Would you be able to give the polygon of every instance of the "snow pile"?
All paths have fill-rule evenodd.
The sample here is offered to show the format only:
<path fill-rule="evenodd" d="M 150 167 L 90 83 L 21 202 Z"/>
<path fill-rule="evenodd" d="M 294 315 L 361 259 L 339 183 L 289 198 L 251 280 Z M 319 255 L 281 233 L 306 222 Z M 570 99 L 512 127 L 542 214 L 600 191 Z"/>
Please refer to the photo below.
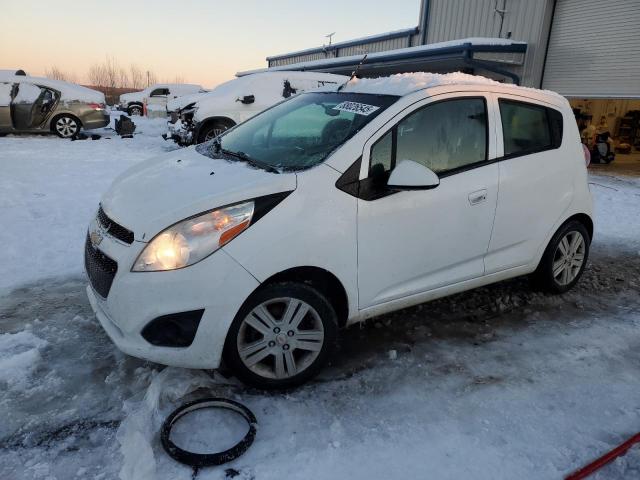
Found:
<path fill-rule="evenodd" d="M 12 84 L 0 83 L 0 107 L 5 106 L 9 106 L 11 102 L 11 98 Z"/>
<path fill-rule="evenodd" d="M 173 142 L 165 142 L 160 135 L 166 132 L 166 120 L 133 117 L 136 127 L 134 139 L 122 139 L 106 128 L 91 131 L 104 137 L 99 140 L 70 141 L 50 136 L 8 136 L 0 139 L 0 224 L 13 227 L 0 229 L 0 271 L 0 289 L 51 276 L 81 274 L 83 270 L 83 247 L 89 221 L 95 215 L 100 198 L 117 175 L 138 162 L 178 148 Z M 111 128 L 114 119 L 120 117 L 117 113 L 112 115 Z M 55 232 L 52 236 L 43 232 Z"/>
<path fill-rule="evenodd" d="M 159 373 L 155 373 L 142 400 L 129 400 L 124 403 L 124 410 L 127 416 L 122 422 L 118 430 L 116 437 L 120 445 L 123 460 L 120 476 L 120 480 L 157 480 L 156 465 L 157 461 L 154 452 L 157 445 L 154 441 L 168 411 L 167 406 L 171 407 L 177 400 L 198 389 L 212 385 L 212 379 L 202 371 L 173 368 L 167 368 Z"/>
<path fill-rule="evenodd" d="M 40 349 L 47 345 L 47 342 L 34 335 L 29 330 L 24 330 L 17 333 L 6 333 L 0 335 L 0 385 L 5 384 L 9 390 L 13 390 L 24 389 L 30 381 L 30 375 L 37 367 L 41 360 Z"/>

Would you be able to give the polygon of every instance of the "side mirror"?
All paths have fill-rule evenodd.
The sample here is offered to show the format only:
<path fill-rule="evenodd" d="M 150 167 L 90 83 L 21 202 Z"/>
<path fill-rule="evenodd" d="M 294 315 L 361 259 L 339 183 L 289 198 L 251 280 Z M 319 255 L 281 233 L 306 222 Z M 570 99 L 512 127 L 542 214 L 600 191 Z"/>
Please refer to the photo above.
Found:
<path fill-rule="evenodd" d="M 248 95 L 241 97 L 236 100 L 244 104 L 250 104 L 255 102 L 255 96 L 253 95 Z"/>
<path fill-rule="evenodd" d="M 439 177 L 430 169 L 421 164 L 411 160 L 401 160 L 393 170 L 386 185 L 391 188 L 403 190 L 410 190 L 431 189 L 437 187 L 440 182 Z"/>

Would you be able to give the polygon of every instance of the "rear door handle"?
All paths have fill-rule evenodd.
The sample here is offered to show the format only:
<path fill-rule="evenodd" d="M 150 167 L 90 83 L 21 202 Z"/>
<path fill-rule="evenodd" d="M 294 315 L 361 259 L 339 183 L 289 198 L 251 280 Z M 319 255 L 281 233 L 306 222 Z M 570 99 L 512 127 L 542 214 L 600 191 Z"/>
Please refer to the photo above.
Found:
<path fill-rule="evenodd" d="M 486 201 L 487 197 L 487 189 L 483 189 L 472 192 L 468 196 L 468 198 L 470 205 L 476 205 Z"/>

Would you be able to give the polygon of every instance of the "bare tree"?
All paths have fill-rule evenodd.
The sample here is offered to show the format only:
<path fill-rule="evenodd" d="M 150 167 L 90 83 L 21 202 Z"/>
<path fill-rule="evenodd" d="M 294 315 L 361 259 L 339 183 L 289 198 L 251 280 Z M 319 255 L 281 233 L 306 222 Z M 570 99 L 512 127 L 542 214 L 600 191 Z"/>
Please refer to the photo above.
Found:
<path fill-rule="evenodd" d="M 89 69 L 87 75 L 90 84 L 94 86 L 103 87 L 107 87 L 108 82 L 106 72 L 104 65 L 100 64 L 93 64 Z"/>
<path fill-rule="evenodd" d="M 76 76 L 72 73 L 63 71 L 63 70 L 56 66 L 49 67 L 45 71 L 45 76 L 52 79 L 65 81 L 72 82 L 76 82 Z"/>
<path fill-rule="evenodd" d="M 103 62 L 94 64 L 89 69 L 87 75 L 90 83 L 95 86 L 104 88 L 108 92 L 112 92 L 117 88 L 122 88 L 126 87 L 136 89 L 140 89 L 157 82 L 157 76 L 153 71 L 149 70 L 144 71 L 135 64 L 131 64 L 128 69 L 121 67 L 115 58 L 111 56 L 107 56 Z"/>
<path fill-rule="evenodd" d="M 153 84 L 158 83 L 158 79 L 156 74 L 152 71 L 148 70 L 146 71 L 147 81 L 147 86 L 149 86 Z"/>
<path fill-rule="evenodd" d="M 123 68 L 119 68 L 118 77 L 118 87 L 122 88 L 125 87 L 129 87 L 130 85 L 129 77 L 128 72 L 127 70 Z"/>
<path fill-rule="evenodd" d="M 131 64 L 129 70 L 129 82 L 128 86 L 135 89 L 142 89 L 144 86 L 144 76 L 142 71 L 136 64 Z"/>

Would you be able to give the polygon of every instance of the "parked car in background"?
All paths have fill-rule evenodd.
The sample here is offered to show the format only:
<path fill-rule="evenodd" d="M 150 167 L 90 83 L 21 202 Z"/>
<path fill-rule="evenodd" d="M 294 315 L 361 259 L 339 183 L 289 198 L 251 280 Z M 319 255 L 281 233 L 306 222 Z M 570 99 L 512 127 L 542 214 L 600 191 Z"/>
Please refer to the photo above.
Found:
<path fill-rule="evenodd" d="M 252 74 L 231 80 L 220 85 L 208 93 L 195 97 L 189 97 L 190 102 L 182 101 L 171 106 L 180 108 L 173 115 L 169 122 L 169 131 L 164 138 L 170 138 L 182 145 L 202 143 L 216 136 L 235 125 L 244 121 L 279 102 L 301 92 L 329 85 L 338 85 L 347 81 L 348 77 L 332 74 L 313 72 L 279 71 Z"/>
<path fill-rule="evenodd" d="M 154 84 L 141 91 L 122 94 L 120 97 L 119 109 L 133 116 L 138 115 L 142 115 L 145 102 L 160 106 L 166 109 L 167 102 L 172 99 L 191 94 L 206 91 L 202 86 L 193 84 Z"/>
<path fill-rule="evenodd" d="M 63 138 L 75 137 L 83 128 L 87 130 L 108 126 L 110 119 L 105 104 L 105 98 L 102 93 L 82 86 L 62 81 L 29 76 L 20 71 L 15 72 L 3 70 L 0 74 L 0 134 L 17 133 L 52 132 Z"/>
<path fill-rule="evenodd" d="M 423 73 L 352 81 L 339 91 L 334 87 L 300 94 L 263 112 L 206 143 L 142 162 L 120 176 L 104 196 L 85 238 L 85 265 L 90 281 L 87 292 L 98 319 L 116 345 L 129 354 L 165 364 L 194 368 L 217 368 L 223 360 L 244 382 L 263 388 L 289 388 L 311 378 L 330 357 L 340 327 L 420 303 L 529 273 L 540 287 L 557 294 L 570 290 L 579 280 L 586 266 L 593 230 L 592 203 L 582 146 L 570 104 L 558 94 L 513 86 L 463 74 L 438 75 Z"/>

